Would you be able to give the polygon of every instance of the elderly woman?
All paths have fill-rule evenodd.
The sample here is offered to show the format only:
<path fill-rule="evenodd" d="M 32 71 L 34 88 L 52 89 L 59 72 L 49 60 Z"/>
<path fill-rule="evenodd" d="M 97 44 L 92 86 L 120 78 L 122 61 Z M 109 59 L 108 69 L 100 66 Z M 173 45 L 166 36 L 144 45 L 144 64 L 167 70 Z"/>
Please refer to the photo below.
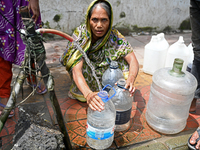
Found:
<path fill-rule="evenodd" d="M 101 80 L 102 76 L 104 72 L 109 66 L 106 60 L 107 58 L 118 62 L 119 68 L 123 71 L 125 76 L 128 76 L 126 83 L 125 88 L 129 88 L 130 96 L 133 96 L 135 89 L 134 82 L 138 73 L 138 62 L 133 51 L 133 49 L 129 43 L 125 40 L 124 36 L 115 29 L 112 28 L 113 18 L 113 13 L 112 8 L 109 2 L 105 0 L 94 0 L 89 6 L 87 10 L 86 19 L 86 23 L 81 25 L 74 30 L 73 36 L 74 40 L 79 44 L 86 53 L 91 62 L 95 69 L 97 77 Z M 104 109 L 104 104 L 100 98 L 97 94 L 98 90 L 98 86 L 96 81 L 92 75 L 91 69 L 87 64 L 79 51 L 75 47 L 73 43 L 69 43 L 66 52 L 62 55 L 61 59 L 61 63 L 66 66 L 66 69 L 70 74 L 73 79 L 73 82 L 70 88 L 70 93 L 75 98 L 83 102 L 87 102 L 87 103 L 92 110 L 96 110 L 100 111 Z"/>

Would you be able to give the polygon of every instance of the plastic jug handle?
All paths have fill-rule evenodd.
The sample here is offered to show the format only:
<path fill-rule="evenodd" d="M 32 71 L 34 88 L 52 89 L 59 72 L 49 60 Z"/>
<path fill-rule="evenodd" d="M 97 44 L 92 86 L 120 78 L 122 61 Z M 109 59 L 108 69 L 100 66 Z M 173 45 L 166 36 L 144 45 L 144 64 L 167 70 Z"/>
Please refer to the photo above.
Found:
<path fill-rule="evenodd" d="M 114 92 L 114 94 L 107 99 L 107 101 L 114 97 L 116 95 L 116 91 L 114 87 L 113 87 L 109 84 L 108 84 L 101 90 L 104 90 L 107 86 L 111 86 L 109 87 L 113 88 Z"/>
<path fill-rule="evenodd" d="M 130 89 L 128 89 L 124 87 L 123 87 L 117 83 L 117 86 L 123 89 L 128 90 Z"/>

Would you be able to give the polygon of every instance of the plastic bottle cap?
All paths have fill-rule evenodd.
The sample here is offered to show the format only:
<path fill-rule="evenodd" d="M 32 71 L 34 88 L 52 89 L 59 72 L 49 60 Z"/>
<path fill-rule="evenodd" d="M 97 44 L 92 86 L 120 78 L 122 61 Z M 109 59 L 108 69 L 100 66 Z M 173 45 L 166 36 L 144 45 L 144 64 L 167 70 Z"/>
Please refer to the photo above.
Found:
<path fill-rule="evenodd" d="M 184 44 L 184 41 L 182 36 L 179 36 L 179 38 L 178 43 L 183 44 Z"/>
<path fill-rule="evenodd" d="M 110 66 L 111 69 L 117 69 L 119 67 L 117 61 L 111 61 Z"/>
<path fill-rule="evenodd" d="M 103 102 L 107 102 L 109 100 L 108 97 L 108 93 L 105 91 L 103 90 L 99 92 L 98 95 L 102 100 Z"/>
<path fill-rule="evenodd" d="M 123 89 L 127 90 L 129 90 L 125 88 L 126 82 L 126 80 L 122 78 L 123 79 L 119 79 L 117 83 L 117 86 Z"/>
<path fill-rule="evenodd" d="M 151 39 L 151 42 L 157 42 L 158 41 L 158 37 L 155 35 L 153 35 Z"/>
<path fill-rule="evenodd" d="M 164 37 L 164 33 L 160 33 L 157 35 L 158 37 L 159 38 L 162 40 Z"/>
<path fill-rule="evenodd" d="M 117 84 L 121 86 L 125 86 L 126 82 L 125 79 L 119 79 L 117 83 Z"/>

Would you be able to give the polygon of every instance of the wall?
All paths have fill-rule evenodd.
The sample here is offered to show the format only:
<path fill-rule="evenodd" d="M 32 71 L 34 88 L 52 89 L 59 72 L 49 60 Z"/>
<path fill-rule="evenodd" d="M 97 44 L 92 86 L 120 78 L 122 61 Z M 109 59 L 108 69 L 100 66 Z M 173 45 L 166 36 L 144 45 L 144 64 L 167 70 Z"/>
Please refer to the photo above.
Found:
<path fill-rule="evenodd" d="M 139 27 L 149 27 L 156 28 L 156 30 L 161 30 L 168 26 L 174 29 L 178 29 L 182 21 L 189 18 L 189 0 L 131 0 L 108 0 L 112 5 L 114 13 L 114 26 L 121 28 L 128 28 L 132 31 L 132 26 L 136 25 Z M 85 14 L 88 6 L 92 0 L 40 0 L 40 5 L 42 20 L 44 23 L 46 28 L 51 28 L 59 30 L 69 34 L 71 34 L 75 27 L 84 22 Z"/>

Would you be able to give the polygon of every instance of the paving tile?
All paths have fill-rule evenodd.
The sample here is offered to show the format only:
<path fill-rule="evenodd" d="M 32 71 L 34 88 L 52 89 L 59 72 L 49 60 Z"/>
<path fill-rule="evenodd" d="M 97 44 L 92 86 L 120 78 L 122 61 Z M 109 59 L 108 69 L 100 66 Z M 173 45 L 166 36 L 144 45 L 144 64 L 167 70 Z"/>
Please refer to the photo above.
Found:
<path fill-rule="evenodd" d="M 80 120 L 88 118 L 87 117 L 87 115 L 85 114 L 76 114 L 76 120 Z"/>
<path fill-rule="evenodd" d="M 65 110 L 69 108 L 71 105 L 69 103 L 65 102 L 61 103 L 60 102 L 60 107 L 61 109 L 65 109 Z"/>
<path fill-rule="evenodd" d="M 86 138 L 82 136 L 79 136 L 75 137 L 72 141 L 72 142 L 78 144 L 76 145 L 82 146 L 86 145 Z"/>
<path fill-rule="evenodd" d="M 86 127 L 81 127 L 80 125 L 80 127 L 75 129 L 74 132 L 78 134 L 76 135 L 81 135 L 82 137 L 86 137 Z"/>
<path fill-rule="evenodd" d="M 125 146 L 129 144 L 129 140 L 125 137 L 124 136 L 120 136 L 120 137 L 114 139 L 115 142 L 118 147 L 120 147 Z"/>
<path fill-rule="evenodd" d="M 85 120 L 78 120 L 79 124 L 86 129 L 87 122 L 87 118 L 83 119 Z"/>
<path fill-rule="evenodd" d="M 122 136 L 125 137 L 128 141 L 132 141 L 139 135 L 137 133 L 133 132 L 127 132 Z M 122 146 L 124 145 L 119 145 Z"/>
<path fill-rule="evenodd" d="M 170 148 L 168 149 L 174 149 L 178 147 L 182 147 L 187 146 L 188 138 L 189 138 L 191 134 L 186 134 L 188 135 L 185 135 L 173 138 L 170 139 L 165 141 L 165 143 L 167 146 L 168 147 Z"/>
<path fill-rule="evenodd" d="M 150 145 L 141 146 L 134 148 L 129 149 L 131 150 L 168 150 L 168 149 L 163 143 L 159 142 L 159 143 L 150 144 Z"/>
<path fill-rule="evenodd" d="M 9 133 L 6 127 L 4 125 L 4 127 L 1 132 L 0 135 L 0 137 L 3 137 L 10 134 L 7 133 Z"/>
<path fill-rule="evenodd" d="M 196 121 L 188 121 L 186 125 L 187 129 L 193 129 L 199 127 L 199 123 Z"/>
<path fill-rule="evenodd" d="M 73 114 L 74 116 L 77 112 L 77 110 L 70 107 L 71 108 L 67 109 L 66 113 L 69 114 Z"/>
<path fill-rule="evenodd" d="M 67 125 L 67 129 L 72 131 L 81 126 L 80 125 L 77 121 L 74 122 L 68 122 Z"/>
<path fill-rule="evenodd" d="M 75 114 L 65 114 L 65 122 L 67 122 L 76 121 L 76 117 Z"/>
<path fill-rule="evenodd" d="M 69 130 L 67 131 L 69 136 L 70 140 L 71 141 L 78 135 L 70 130 Z"/>
<path fill-rule="evenodd" d="M 73 105 L 72 104 L 70 108 L 78 110 L 82 108 L 82 106 L 78 103 L 77 103 Z"/>

